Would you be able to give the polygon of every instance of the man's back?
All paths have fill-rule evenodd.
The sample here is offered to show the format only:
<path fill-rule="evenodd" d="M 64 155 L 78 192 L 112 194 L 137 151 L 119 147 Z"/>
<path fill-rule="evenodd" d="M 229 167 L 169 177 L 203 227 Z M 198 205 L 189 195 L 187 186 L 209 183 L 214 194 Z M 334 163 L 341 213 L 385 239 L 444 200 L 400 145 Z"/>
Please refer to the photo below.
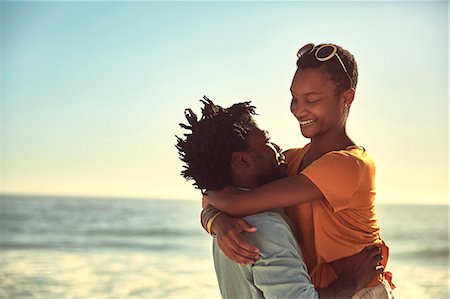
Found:
<path fill-rule="evenodd" d="M 272 211 L 249 216 L 244 219 L 257 228 L 255 233 L 246 233 L 246 238 L 261 251 L 261 258 L 253 265 L 240 265 L 229 259 L 221 250 L 215 238 L 213 242 L 213 248 L 214 262 L 222 298 L 319 298 L 317 293 L 309 278 L 306 267 L 296 241 L 288 224 L 280 213 Z"/>

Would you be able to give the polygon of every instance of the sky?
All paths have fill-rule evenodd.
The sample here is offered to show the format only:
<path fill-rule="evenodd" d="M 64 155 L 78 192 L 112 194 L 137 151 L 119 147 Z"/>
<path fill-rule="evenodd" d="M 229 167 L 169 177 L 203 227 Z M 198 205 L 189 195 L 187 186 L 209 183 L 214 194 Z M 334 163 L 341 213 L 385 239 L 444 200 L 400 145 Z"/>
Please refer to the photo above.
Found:
<path fill-rule="evenodd" d="M 348 122 L 348 133 L 356 143 L 365 147 L 377 164 L 377 202 L 407 204 L 448 204 L 448 2 L 426 1 L 368 2 L 364 1 L 328 2 L 67 2 L 15 2 L 1 1 L 0 5 L 1 147 L 1 192 L 7 194 L 24 194 L 200 200 L 200 193 L 180 176 L 182 166 L 175 148 L 175 136 L 185 133 L 177 124 L 185 121 L 183 110 L 190 107 L 199 113 L 201 99 L 205 94 L 217 104 L 227 107 L 234 103 L 250 100 L 257 108 L 259 125 L 270 132 L 271 138 L 285 149 L 304 146 L 309 141 L 302 137 L 297 122 L 288 110 L 291 98 L 289 89 L 295 68 L 297 50 L 306 43 L 337 43 L 353 53 L 358 63 L 359 81 Z"/>

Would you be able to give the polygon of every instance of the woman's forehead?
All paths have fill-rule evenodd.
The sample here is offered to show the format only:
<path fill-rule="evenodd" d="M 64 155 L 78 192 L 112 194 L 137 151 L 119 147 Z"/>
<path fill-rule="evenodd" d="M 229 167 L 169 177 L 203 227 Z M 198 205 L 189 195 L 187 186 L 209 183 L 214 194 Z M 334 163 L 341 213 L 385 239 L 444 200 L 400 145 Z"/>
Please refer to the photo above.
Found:
<path fill-rule="evenodd" d="M 328 74 L 324 71 L 320 69 L 306 69 L 304 70 L 297 70 L 293 79 L 291 87 L 291 93 L 294 94 L 300 92 L 304 95 L 309 94 L 318 94 L 323 92 L 328 89 L 334 90 L 336 87 L 334 83 L 331 80 Z"/>

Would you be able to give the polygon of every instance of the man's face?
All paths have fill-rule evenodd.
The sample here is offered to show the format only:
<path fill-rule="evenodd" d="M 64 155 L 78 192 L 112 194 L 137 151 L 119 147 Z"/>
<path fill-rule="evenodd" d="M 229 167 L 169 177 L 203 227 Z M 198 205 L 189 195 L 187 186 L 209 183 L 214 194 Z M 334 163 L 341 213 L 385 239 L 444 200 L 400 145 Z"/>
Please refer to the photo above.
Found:
<path fill-rule="evenodd" d="M 281 153 L 281 148 L 275 144 L 271 142 L 267 132 L 257 128 L 256 128 L 248 133 L 247 137 L 248 151 L 252 160 L 252 169 L 258 183 L 258 185 L 262 185 L 274 180 L 276 180 L 287 176 L 287 166 Z"/>

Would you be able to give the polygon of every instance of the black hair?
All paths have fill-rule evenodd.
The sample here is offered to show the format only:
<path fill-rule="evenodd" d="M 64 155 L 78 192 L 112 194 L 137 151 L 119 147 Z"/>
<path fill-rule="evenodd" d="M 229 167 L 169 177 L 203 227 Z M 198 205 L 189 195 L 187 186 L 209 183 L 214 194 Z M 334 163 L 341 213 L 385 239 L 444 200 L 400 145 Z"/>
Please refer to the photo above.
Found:
<path fill-rule="evenodd" d="M 334 57 L 326 61 L 320 61 L 316 59 L 315 54 L 316 49 L 325 44 L 320 44 L 315 47 L 314 50 L 307 54 L 302 55 L 297 61 L 297 67 L 301 70 L 312 68 L 319 68 L 325 71 L 329 75 L 331 80 L 336 84 L 336 96 L 338 96 L 347 89 L 352 88 L 356 89 L 358 78 L 358 70 L 356 61 L 353 55 L 347 50 L 336 44 L 326 44 L 337 47 L 337 53 L 341 59 L 351 79 L 351 82 L 349 78 L 342 67 L 337 57 Z"/>
<path fill-rule="evenodd" d="M 250 101 L 235 104 L 228 108 L 223 108 L 215 104 L 205 96 L 201 102 L 205 105 L 202 109 L 202 115 L 199 121 L 196 115 L 191 109 L 185 109 L 185 115 L 189 125 L 179 124 L 182 128 L 192 131 L 184 135 L 184 139 L 176 136 L 177 140 L 176 148 L 178 149 L 179 157 L 184 163 L 181 175 L 187 180 L 194 180 L 193 184 L 195 188 L 200 189 L 203 194 L 205 190 L 219 190 L 226 186 L 231 185 L 231 159 L 232 153 L 247 149 L 246 137 L 249 131 L 256 128 L 256 123 L 251 115 L 255 115 L 255 107 L 250 105 Z"/>

